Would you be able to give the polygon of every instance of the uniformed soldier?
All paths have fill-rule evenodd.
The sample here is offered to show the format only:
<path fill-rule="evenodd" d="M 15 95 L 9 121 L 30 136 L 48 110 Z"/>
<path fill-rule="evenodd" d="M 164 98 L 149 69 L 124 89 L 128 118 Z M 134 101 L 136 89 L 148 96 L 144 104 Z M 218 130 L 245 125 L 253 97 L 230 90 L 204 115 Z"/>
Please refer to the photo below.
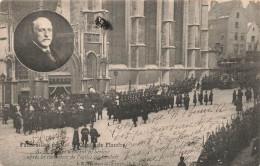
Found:
<path fill-rule="evenodd" d="M 132 120 L 135 128 L 136 126 L 137 128 L 137 123 L 138 119 L 135 111 L 133 111 L 132 114 Z"/>
<path fill-rule="evenodd" d="M 78 128 L 74 128 L 73 141 L 72 140 L 73 150 L 75 150 L 76 146 L 78 151 L 79 149 L 79 145 L 80 145 L 79 141 L 79 137 Z"/>
<path fill-rule="evenodd" d="M 81 133 L 82 137 L 81 138 L 82 144 L 86 147 L 88 142 L 88 138 L 89 130 L 90 129 L 86 128 L 86 124 L 85 123 L 84 128 L 81 129 Z"/>
<path fill-rule="evenodd" d="M 196 106 L 197 100 L 197 96 L 196 91 L 194 91 L 193 100 L 194 106 Z"/>
<path fill-rule="evenodd" d="M 197 84 L 196 89 L 199 90 L 200 88 L 200 83 L 198 81 Z"/>
<path fill-rule="evenodd" d="M 147 109 L 142 109 L 141 111 L 143 121 L 144 119 L 144 124 L 146 124 L 146 122 L 148 119 L 148 114 Z"/>
<path fill-rule="evenodd" d="M 237 96 L 237 100 L 240 100 L 242 102 L 243 91 L 242 93 L 241 89 L 239 89 L 238 92 Z"/>
<path fill-rule="evenodd" d="M 179 99 L 179 92 L 177 92 L 176 95 L 176 104 L 178 108 L 180 106 Z"/>
<path fill-rule="evenodd" d="M 233 93 L 232 104 L 236 105 L 236 101 L 237 95 L 236 96 L 236 91 L 235 89 Z"/>
<path fill-rule="evenodd" d="M 186 93 L 184 97 L 184 105 L 186 110 L 188 110 L 189 106 L 190 99 L 188 94 Z"/>
<path fill-rule="evenodd" d="M 211 90 L 210 93 L 209 97 L 209 101 L 211 104 L 212 106 L 213 98 L 213 90 Z"/>
<path fill-rule="evenodd" d="M 203 103 L 202 104 L 203 100 L 203 91 L 201 89 L 201 91 L 198 95 L 198 99 L 200 103 L 201 106 Z"/>
<path fill-rule="evenodd" d="M 183 101 L 182 93 L 180 93 L 179 96 L 179 101 L 180 107 L 182 107 Z"/>
<path fill-rule="evenodd" d="M 208 95 L 206 90 L 205 92 L 204 99 L 205 105 L 207 105 L 208 99 Z"/>
<path fill-rule="evenodd" d="M 170 108 L 173 108 L 174 104 L 174 96 L 173 92 L 170 92 L 169 97 L 169 102 Z"/>
<path fill-rule="evenodd" d="M 96 149 L 97 138 L 101 136 L 100 135 L 97 131 L 93 126 L 94 125 L 90 125 L 90 132 L 91 142 L 94 150 L 95 147 Z"/>

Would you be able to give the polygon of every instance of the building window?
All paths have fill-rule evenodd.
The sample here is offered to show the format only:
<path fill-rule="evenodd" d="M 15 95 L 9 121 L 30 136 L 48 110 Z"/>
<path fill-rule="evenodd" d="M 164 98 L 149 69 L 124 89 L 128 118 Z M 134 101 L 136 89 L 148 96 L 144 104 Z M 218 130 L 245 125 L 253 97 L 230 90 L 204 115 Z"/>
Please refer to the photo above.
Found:
<path fill-rule="evenodd" d="M 255 36 L 251 36 L 251 42 L 255 42 Z"/>
<path fill-rule="evenodd" d="M 240 52 L 241 56 L 243 53 L 243 49 L 241 49 Z"/>
<path fill-rule="evenodd" d="M 241 37 L 242 42 L 244 39 L 244 34 L 242 32 Z"/>
<path fill-rule="evenodd" d="M 234 54 L 238 54 L 238 49 L 239 45 L 238 44 L 234 44 Z"/>
<path fill-rule="evenodd" d="M 256 28 L 253 28 L 253 32 L 255 29 Z"/>
<path fill-rule="evenodd" d="M 224 49 L 223 45 L 222 47 L 221 45 L 221 53 L 223 53 Z"/>
<path fill-rule="evenodd" d="M 238 33 L 235 33 L 235 40 L 238 40 Z"/>
<path fill-rule="evenodd" d="M 239 18 L 239 14 L 241 13 L 237 12 L 237 14 L 236 18 Z"/>
<path fill-rule="evenodd" d="M 235 28 L 238 28 L 238 22 L 235 23 Z"/>

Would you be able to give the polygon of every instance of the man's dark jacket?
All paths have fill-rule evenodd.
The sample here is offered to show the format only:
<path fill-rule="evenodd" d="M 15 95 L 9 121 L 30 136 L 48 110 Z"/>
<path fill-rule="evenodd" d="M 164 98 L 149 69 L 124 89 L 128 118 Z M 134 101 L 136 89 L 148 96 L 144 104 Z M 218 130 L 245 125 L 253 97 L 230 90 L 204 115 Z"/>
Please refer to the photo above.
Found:
<path fill-rule="evenodd" d="M 59 57 L 56 50 L 54 50 L 50 45 L 50 51 L 56 62 L 52 61 L 49 57 L 48 54 L 38 47 L 35 43 L 31 41 L 26 46 L 26 47 L 19 49 L 16 50 L 16 54 L 19 60 L 27 67 L 35 71 L 44 72 L 52 71 L 62 66 L 62 61 L 61 57 Z"/>

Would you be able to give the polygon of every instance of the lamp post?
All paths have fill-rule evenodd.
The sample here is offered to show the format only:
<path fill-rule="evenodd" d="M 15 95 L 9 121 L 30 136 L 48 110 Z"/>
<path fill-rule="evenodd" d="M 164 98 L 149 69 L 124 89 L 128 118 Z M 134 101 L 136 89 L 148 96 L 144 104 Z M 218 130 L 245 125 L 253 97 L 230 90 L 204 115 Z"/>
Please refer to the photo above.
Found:
<path fill-rule="evenodd" d="M 118 75 L 118 71 L 114 71 L 115 81 L 115 93 L 116 91 L 116 87 L 117 89 L 116 83 L 116 79 Z"/>
<path fill-rule="evenodd" d="M 5 99 L 5 93 L 4 90 L 5 92 L 5 87 L 3 86 L 5 86 L 4 82 L 6 78 L 5 74 L 2 73 L 0 77 L 2 85 L 2 107 L 4 107 L 5 101 L 4 97 Z"/>

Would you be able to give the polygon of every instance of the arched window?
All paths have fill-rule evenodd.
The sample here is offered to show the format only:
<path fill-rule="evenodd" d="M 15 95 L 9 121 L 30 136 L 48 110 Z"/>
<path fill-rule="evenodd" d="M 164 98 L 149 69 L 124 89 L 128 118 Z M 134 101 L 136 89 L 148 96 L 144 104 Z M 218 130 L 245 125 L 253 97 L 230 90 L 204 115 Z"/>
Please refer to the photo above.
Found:
<path fill-rule="evenodd" d="M 96 79 L 97 77 L 97 59 L 95 55 L 93 54 L 95 53 L 91 53 L 87 55 L 86 62 L 87 66 L 87 70 L 86 73 L 87 71 L 87 76 L 88 78 L 92 78 Z"/>

